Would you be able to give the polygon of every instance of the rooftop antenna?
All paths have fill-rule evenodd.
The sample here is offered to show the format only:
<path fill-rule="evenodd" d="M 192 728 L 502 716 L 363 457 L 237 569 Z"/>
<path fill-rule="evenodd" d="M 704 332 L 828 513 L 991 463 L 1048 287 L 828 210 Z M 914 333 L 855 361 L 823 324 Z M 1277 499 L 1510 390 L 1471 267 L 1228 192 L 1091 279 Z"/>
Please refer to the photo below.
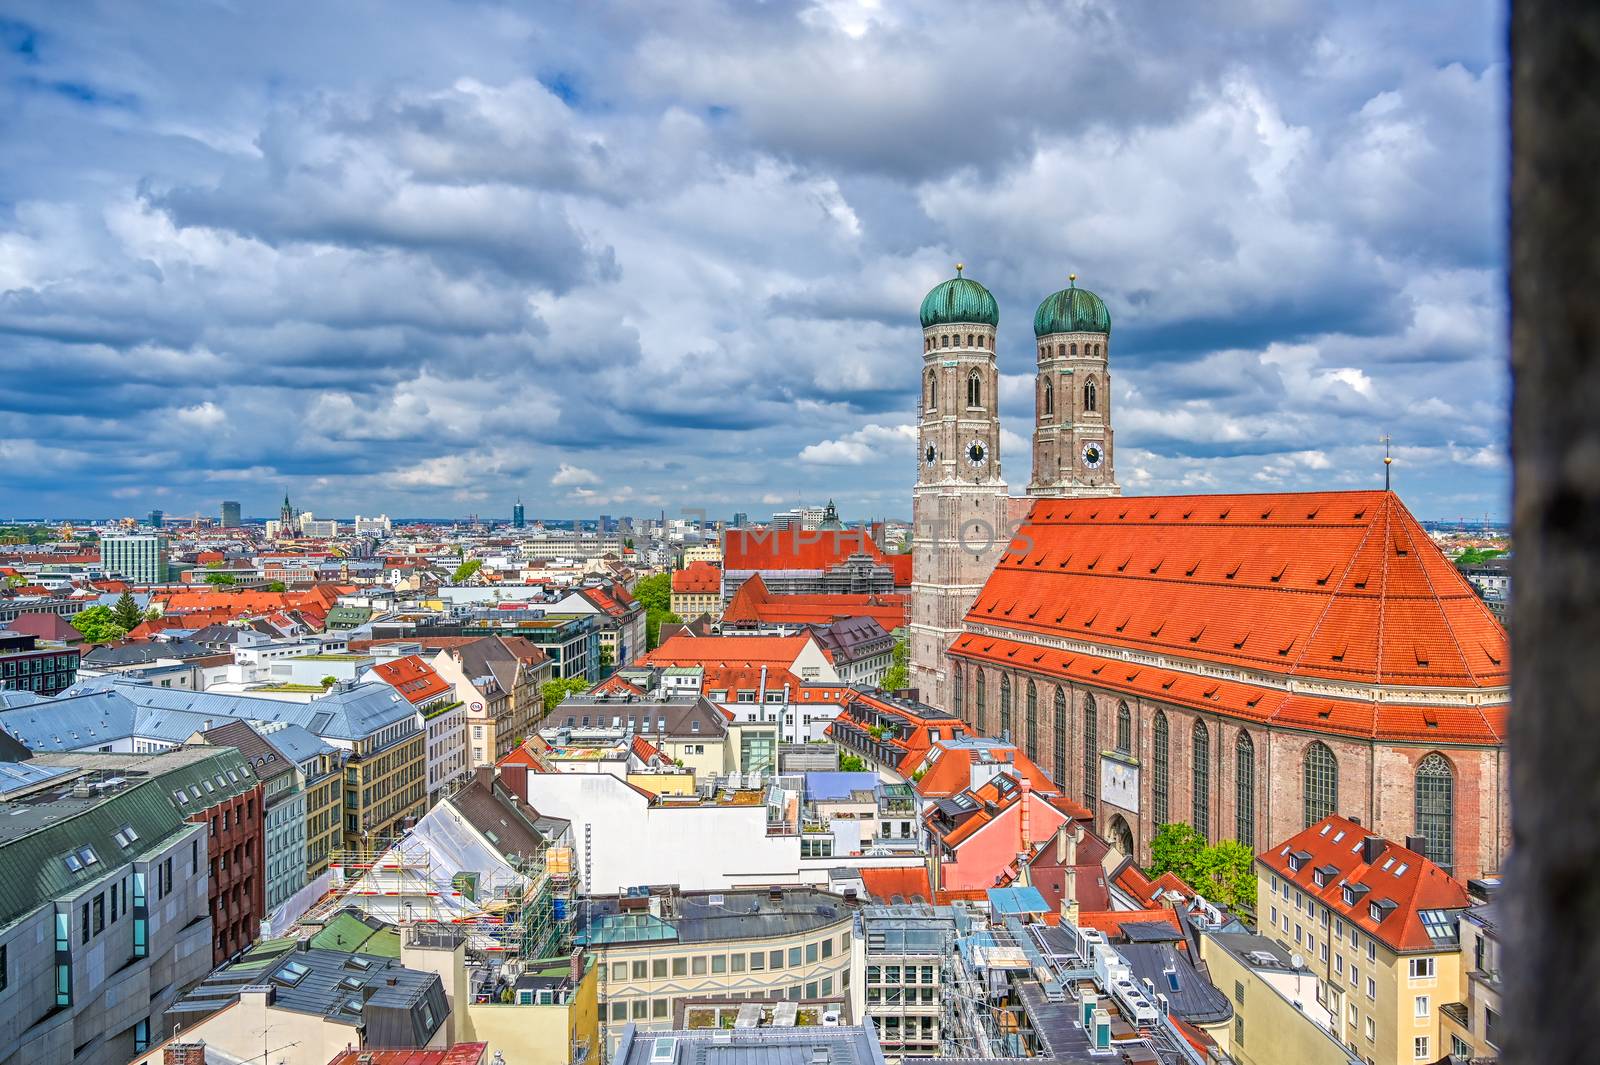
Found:
<path fill-rule="evenodd" d="M 1386 432 L 1379 440 L 1385 445 L 1384 467 L 1385 479 L 1385 492 L 1390 491 L 1390 471 L 1393 460 L 1390 452 L 1391 436 Z"/>

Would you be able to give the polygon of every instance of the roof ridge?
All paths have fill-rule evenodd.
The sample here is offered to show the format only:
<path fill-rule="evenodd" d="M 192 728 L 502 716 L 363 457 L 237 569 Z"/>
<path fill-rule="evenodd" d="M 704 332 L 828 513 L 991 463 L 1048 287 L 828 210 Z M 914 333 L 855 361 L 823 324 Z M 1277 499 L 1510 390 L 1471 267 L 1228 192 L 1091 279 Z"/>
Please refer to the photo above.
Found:
<path fill-rule="evenodd" d="M 1393 494 L 1388 494 L 1384 500 L 1383 514 L 1385 538 L 1381 548 L 1381 560 L 1379 590 L 1377 600 L 1378 622 L 1376 627 L 1377 641 L 1375 665 L 1375 681 L 1381 686 L 1384 682 L 1384 626 L 1388 594 L 1390 526 L 1392 519 Z M 1376 712 L 1374 718 L 1374 728 L 1376 728 Z"/>

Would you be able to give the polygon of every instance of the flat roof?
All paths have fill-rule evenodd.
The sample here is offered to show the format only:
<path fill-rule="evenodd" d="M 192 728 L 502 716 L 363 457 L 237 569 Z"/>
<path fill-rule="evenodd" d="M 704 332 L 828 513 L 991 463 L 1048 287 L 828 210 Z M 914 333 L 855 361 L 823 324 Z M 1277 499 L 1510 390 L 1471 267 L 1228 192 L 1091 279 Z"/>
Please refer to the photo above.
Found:
<path fill-rule="evenodd" d="M 674 941 L 685 943 L 705 943 L 772 938 L 806 933 L 852 919 L 842 897 L 812 888 L 784 888 L 781 897 L 774 899 L 768 891 L 749 889 L 661 896 L 661 916 L 655 916 L 647 909 L 623 910 L 619 898 L 590 899 L 587 914 L 590 943 L 595 946 Z"/>

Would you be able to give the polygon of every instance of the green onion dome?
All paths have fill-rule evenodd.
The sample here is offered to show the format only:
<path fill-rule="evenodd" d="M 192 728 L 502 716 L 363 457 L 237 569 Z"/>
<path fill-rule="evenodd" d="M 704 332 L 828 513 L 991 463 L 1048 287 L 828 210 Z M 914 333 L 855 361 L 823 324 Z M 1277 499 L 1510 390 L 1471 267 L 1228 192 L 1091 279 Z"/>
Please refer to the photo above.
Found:
<path fill-rule="evenodd" d="M 998 308 L 994 297 L 982 284 L 962 276 L 963 264 L 957 263 L 957 277 L 945 281 L 934 287 L 923 299 L 920 310 L 920 319 L 923 327 L 954 323 L 977 323 L 998 326 Z"/>
<path fill-rule="evenodd" d="M 1046 297 L 1037 310 L 1034 321 L 1035 337 L 1061 333 L 1084 332 L 1110 334 L 1111 324 L 1109 313 L 1102 299 L 1092 292 L 1075 288 L 1076 274 L 1069 276 L 1069 287 Z"/>

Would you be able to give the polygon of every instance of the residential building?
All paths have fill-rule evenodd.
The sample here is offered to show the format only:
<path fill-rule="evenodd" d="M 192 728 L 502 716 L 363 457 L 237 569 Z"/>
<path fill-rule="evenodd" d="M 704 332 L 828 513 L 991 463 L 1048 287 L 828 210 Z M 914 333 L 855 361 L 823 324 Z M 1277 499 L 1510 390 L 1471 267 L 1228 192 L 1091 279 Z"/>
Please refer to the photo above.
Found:
<path fill-rule="evenodd" d="M 715 618 L 722 611 L 722 569 L 712 561 L 698 560 L 686 563 L 686 568 L 672 571 L 670 605 L 672 612 L 687 620 L 707 613 Z"/>
<path fill-rule="evenodd" d="M 283 722 L 258 725 L 262 732 L 273 737 L 273 745 L 298 765 L 305 796 L 305 883 L 312 883 L 328 869 L 332 858 L 343 846 L 345 823 L 343 813 L 344 781 L 343 755 L 339 750 L 298 726 Z"/>
<path fill-rule="evenodd" d="M 973 735 L 973 728 L 958 717 L 917 701 L 876 690 L 853 693 L 828 729 L 828 737 L 842 749 L 864 759 L 869 766 L 896 773 L 903 778 L 910 778 L 935 743 Z"/>
<path fill-rule="evenodd" d="M 1440 1006 L 1443 1049 L 1462 1061 L 1487 1062 L 1498 1058 L 1501 1040 L 1502 994 L 1501 966 L 1500 907 L 1495 898 L 1500 886 L 1498 877 L 1469 881 L 1468 889 L 1471 906 L 1459 918 L 1460 976 L 1455 994 Z"/>
<path fill-rule="evenodd" d="M 13 744 L 4 742 L 6 760 L 0 771 L 0 860 L 7 872 L 7 888 L 0 899 L 0 1064 L 15 1065 L 73 1061 L 82 1065 L 122 1065 L 170 1031 L 164 1011 L 213 966 L 209 863 L 204 859 L 208 826 L 181 815 L 170 795 L 227 768 L 237 773 L 242 761 L 232 751 L 189 750 L 147 759 L 141 776 L 108 773 L 64 764 L 34 764 Z"/>
<path fill-rule="evenodd" d="M 164 542 L 161 536 L 152 534 L 104 536 L 100 539 L 101 567 L 108 574 L 119 576 L 136 584 L 160 584 L 168 578 Z"/>
<path fill-rule="evenodd" d="M 987 888 L 1002 880 L 1019 855 L 1031 854 L 1034 847 L 1051 839 L 1069 821 L 1086 818 L 1087 811 L 1058 793 L 1034 792 L 1031 776 L 1010 766 L 979 786 L 963 791 L 952 798 L 935 800 L 922 815 L 928 842 L 932 886 L 936 891 Z"/>
<path fill-rule="evenodd" d="M 771 631 L 794 632 L 808 625 L 824 624 L 844 618 L 871 617 L 888 633 L 903 627 L 909 622 L 909 595 L 900 593 L 846 594 L 772 594 L 760 574 L 756 573 L 742 583 L 722 610 L 721 627 L 723 632 L 746 631 Z"/>
<path fill-rule="evenodd" d="M 221 528 L 238 528 L 242 526 L 241 509 L 240 503 L 236 501 L 222 501 L 221 506 Z"/>
<path fill-rule="evenodd" d="M 1439 1060 L 1450 1048 L 1440 1046 L 1445 1030 L 1440 1007 L 1458 1000 L 1463 975 L 1458 922 L 1470 903 L 1465 887 L 1420 853 L 1424 840 L 1411 839 L 1412 846 L 1398 845 L 1368 831 L 1356 820 L 1330 814 L 1257 857 L 1257 914 L 1261 932 L 1299 954 L 1318 976 L 1317 1002 L 1333 1016 L 1336 1035 L 1356 1055 L 1371 1062 L 1398 1065 Z"/>
<path fill-rule="evenodd" d="M 619 581 L 604 585 L 586 585 L 563 597 L 549 608 L 552 614 L 586 614 L 594 617 L 598 633 L 599 654 L 592 666 L 594 672 L 581 674 L 592 680 L 604 679 L 617 667 L 631 662 L 646 651 L 646 612 Z"/>
<path fill-rule="evenodd" d="M 544 714 L 541 686 L 552 677 L 553 663 L 541 648 L 524 638 L 489 636 L 485 637 L 419 641 L 428 649 L 440 645 L 428 663 L 454 689 L 455 699 L 465 705 L 468 766 L 492 765 L 535 731 Z"/>
<path fill-rule="evenodd" d="M 659 646 L 640 661 L 647 665 L 709 668 L 713 666 L 782 669 L 792 673 L 803 681 L 837 684 L 842 682 L 829 655 L 810 631 L 797 636 L 694 636 L 682 633 L 663 639 Z"/>
<path fill-rule="evenodd" d="M 691 770 L 699 781 L 715 780 L 737 768 L 735 752 L 731 750 L 728 718 L 705 698 L 692 696 L 661 698 L 620 698 L 602 693 L 569 697 L 550 714 L 540 735 L 548 742 L 561 745 L 606 743 L 626 738 L 643 737 L 668 759 Z"/>
<path fill-rule="evenodd" d="M 388 684 L 416 708 L 419 728 L 426 734 L 426 791 L 430 808 L 467 774 L 467 711 L 453 684 L 423 660 L 418 645 L 391 644 L 382 646 L 377 650 L 386 657 L 364 673 L 361 679 Z"/>
<path fill-rule="evenodd" d="M 682 561 L 684 566 L 690 566 L 697 562 L 707 562 L 720 567 L 722 560 L 722 553 L 720 543 L 713 541 L 702 544 L 687 546 L 682 550 Z"/>
<path fill-rule="evenodd" d="M 808 627 L 827 657 L 840 683 L 859 688 L 878 688 L 890 666 L 895 643 L 894 636 L 873 618 L 865 616 L 851 616 Z"/>
<path fill-rule="evenodd" d="M 579 939 L 606 968 L 601 975 L 602 1036 L 613 1047 L 620 1045 L 624 1029 L 670 1031 L 676 1005 L 684 999 L 733 996 L 797 1000 L 827 998 L 848 990 L 853 913 L 842 898 L 813 888 L 777 888 L 707 893 L 652 888 L 608 897 L 591 896 L 581 909 Z"/>
<path fill-rule="evenodd" d="M 1214 988 L 1231 997 L 1233 1014 L 1229 1044 L 1231 1056 L 1240 1065 L 1278 1065 L 1287 1061 L 1300 1065 L 1359 1065 L 1364 1059 L 1341 1043 L 1333 1033 L 1335 1019 L 1315 997 L 1319 979 L 1300 955 L 1291 953 L 1278 942 L 1251 932 L 1208 932 L 1200 937 L 1200 950 Z"/>
<path fill-rule="evenodd" d="M 559 678 L 592 677 L 598 668 L 601 630 L 595 616 L 589 613 L 557 615 L 542 609 L 513 609 L 483 610 L 461 616 L 454 624 L 462 635 L 519 638 L 541 650 L 549 661 L 551 676 Z"/>
<path fill-rule="evenodd" d="M 887 1060 L 899 1060 L 907 1056 L 930 1057 L 942 1056 L 943 1024 L 953 989 L 948 968 L 954 957 L 958 926 L 964 928 L 967 922 L 954 908 L 909 904 L 870 906 L 860 909 L 861 934 L 854 942 L 854 970 L 858 974 L 852 996 L 852 1016 L 872 1022 Z"/>
<path fill-rule="evenodd" d="M 80 660 L 80 652 L 75 646 L 63 641 L 43 639 L 32 634 L 0 627 L 0 689 L 31 692 L 43 696 L 52 696 L 69 687 L 76 681 Z"/>
<path fill-rule="evenodd" d="M 264 908 L 258 916 L 263 916 L 286 901 L 306 883 L 306 790 L 298 765 L 279 748 L 275 740 L 285 738 L 282 731 L 269 740 L 246 722 L 235 720 L 199 733 L 193 738 L 196 743 L 235 748 L 252 767 L 263 788 L 262 798 L 265 814 L 263 846 Z M 292 725 L 307 742 L 320 744 L 312 735 Z"/>
<path fill-rule="evenodd" d="M 185 820 L 207 827 L 206 846 L 208 900 L 212 926 L 212 964 L 217 964 L 246 947 L 257 935 L 264 910 L 263 784 L 238 752 L 215 753 L 206 748 L 192 748 L 193 755 L 186 764 L 179 751 L 138 754 L 86 752 L 33 754 L 28 763 L 36 767 L 73 769 L 106 780 L 162 773 L 175 764 L 189 766 L 185 774 L 165 781 L 162 793 Z"/>

